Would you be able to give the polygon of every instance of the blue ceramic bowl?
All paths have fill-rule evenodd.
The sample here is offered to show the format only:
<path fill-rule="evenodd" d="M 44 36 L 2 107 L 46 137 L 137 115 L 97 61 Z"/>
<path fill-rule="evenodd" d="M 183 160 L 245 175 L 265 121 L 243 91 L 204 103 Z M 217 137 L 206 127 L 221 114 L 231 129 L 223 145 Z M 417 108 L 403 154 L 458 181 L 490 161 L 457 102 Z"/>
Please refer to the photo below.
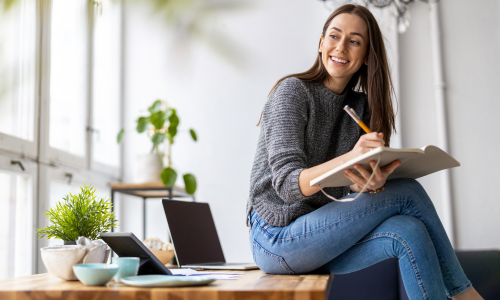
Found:
<path fill-rule="evenodd" d="M 113 276 L 118 272 L 119 266 L 116 264 L 94 263 L 88 264 L 78 264 L 73 266 L 73 270 L 76 276 L 80 281 L 86 285 L 102 286 L 109 282 Z"/>

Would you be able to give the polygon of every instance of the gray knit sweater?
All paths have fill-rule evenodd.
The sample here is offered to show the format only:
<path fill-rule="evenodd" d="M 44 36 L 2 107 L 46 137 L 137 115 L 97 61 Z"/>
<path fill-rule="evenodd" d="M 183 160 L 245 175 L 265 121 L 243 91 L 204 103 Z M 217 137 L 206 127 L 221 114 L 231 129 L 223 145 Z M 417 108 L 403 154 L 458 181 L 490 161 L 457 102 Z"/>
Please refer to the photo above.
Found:
<path fill-rule="evenodd" d="M 292 77 L 284 80 L 274 89 L 264 107 L 258 144 L 251 173 L 250 191 L 247 206 L 247 215 L 254 209 L 263 220 L 273 226 L 287 226 L 297 218 L 331 202 L 321 191 L 308 197 L 304 196 L 300 190 L 298 178 L 302 170 L 316 166 L 350 151 L 364 132 L 342 108 L 346 105 L 350 105 L 367 125 L 370 119 L 366 94 L 347 90 L 341 95 L 334 94 L 321 83 L 308 82 Z M 338 199 L 348 194 L 349 186 L 345 187 L 329 188 L 323 190 Z"/>

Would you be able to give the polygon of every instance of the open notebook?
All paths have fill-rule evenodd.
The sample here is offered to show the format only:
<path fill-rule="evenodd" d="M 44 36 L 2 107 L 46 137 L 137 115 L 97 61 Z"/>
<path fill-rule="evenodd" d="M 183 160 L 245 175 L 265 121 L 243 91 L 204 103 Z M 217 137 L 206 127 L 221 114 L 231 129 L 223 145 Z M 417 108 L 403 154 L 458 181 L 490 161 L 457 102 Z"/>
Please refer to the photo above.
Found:
<path fill-rule="evenodd" d="M 395 149 L 383 147 L 379 147 L 356 158 L 310 181 L 310 186 L 333 187 L 346 186 L 353 183 L 344 175 L 344 170 L 349 169 L 356 173 L 358 172 L 352 167 L 358 163 L 368 170 L 371 170 L 369 162 L 373 160 L 376 161 L 380 158 L 379 166 L 384 166 L 396 160 L 400 160 L 402 164 L 388 177 L 388 179 L 401 178 L 411 178 L 415 179 L 441 170 L 460 166 L 460 163 L 451 156 L 436 146 L 429 145 L 422 148 L 415 148 Z"/>

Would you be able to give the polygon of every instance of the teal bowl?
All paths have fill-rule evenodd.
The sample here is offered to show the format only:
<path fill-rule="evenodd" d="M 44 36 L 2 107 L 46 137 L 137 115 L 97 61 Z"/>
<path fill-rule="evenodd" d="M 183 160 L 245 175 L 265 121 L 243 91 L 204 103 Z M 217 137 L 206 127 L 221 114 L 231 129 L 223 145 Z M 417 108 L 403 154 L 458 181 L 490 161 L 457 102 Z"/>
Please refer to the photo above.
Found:
<path fill-rule="evenodd" d="M 109 282 L 113 276 L 118 272 L 119 266 L 116 264 L 94 263 L 87 264 L 78 264 L 73 266 L 73 270 L 76 276 L 80 281 L 86 285 L 102 286 Z"/>

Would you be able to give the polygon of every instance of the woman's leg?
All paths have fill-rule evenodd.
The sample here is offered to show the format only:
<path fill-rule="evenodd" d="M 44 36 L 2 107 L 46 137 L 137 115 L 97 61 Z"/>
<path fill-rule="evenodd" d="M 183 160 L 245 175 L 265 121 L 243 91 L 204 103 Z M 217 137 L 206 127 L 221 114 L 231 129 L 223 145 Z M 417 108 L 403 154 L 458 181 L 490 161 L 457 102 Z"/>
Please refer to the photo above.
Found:
<path fill-rule="evenodd" d="M 444 285 L 434 245 L 424 224 L 413 216 L 396 215 L 387 219 L 349 249 L 315 271 L 337 274 L 344 274 L 360 270 L 386 259 L 393 257 L 398 257 L 401 273 L 406 291 L 410 300 L 423 299 L 446 299 Z"/>
<path fill-rule="evenodd" d="M 274 227 L 267 224 L 257 214 L 252 213 L 252 229 L 251 240 L 255 262 L 266 272 L 283 274 L 306 273 L 321 267 L 341 254 L 354 245 L 388 218 L 398 215 L 407 215 L 419 219 L 424 225 L 434 246 L 447 295 L 451 297 L 469 288 L 470 284 L 460 266 L 453 249 L 431 201 L 419 183 L 411 179 L 396 179 L 387 181 L 385 190 L 375 194 L 364 193 L 357 200 L 350 202 L 333 202 L 297 219 L 286 227 Z"/>

